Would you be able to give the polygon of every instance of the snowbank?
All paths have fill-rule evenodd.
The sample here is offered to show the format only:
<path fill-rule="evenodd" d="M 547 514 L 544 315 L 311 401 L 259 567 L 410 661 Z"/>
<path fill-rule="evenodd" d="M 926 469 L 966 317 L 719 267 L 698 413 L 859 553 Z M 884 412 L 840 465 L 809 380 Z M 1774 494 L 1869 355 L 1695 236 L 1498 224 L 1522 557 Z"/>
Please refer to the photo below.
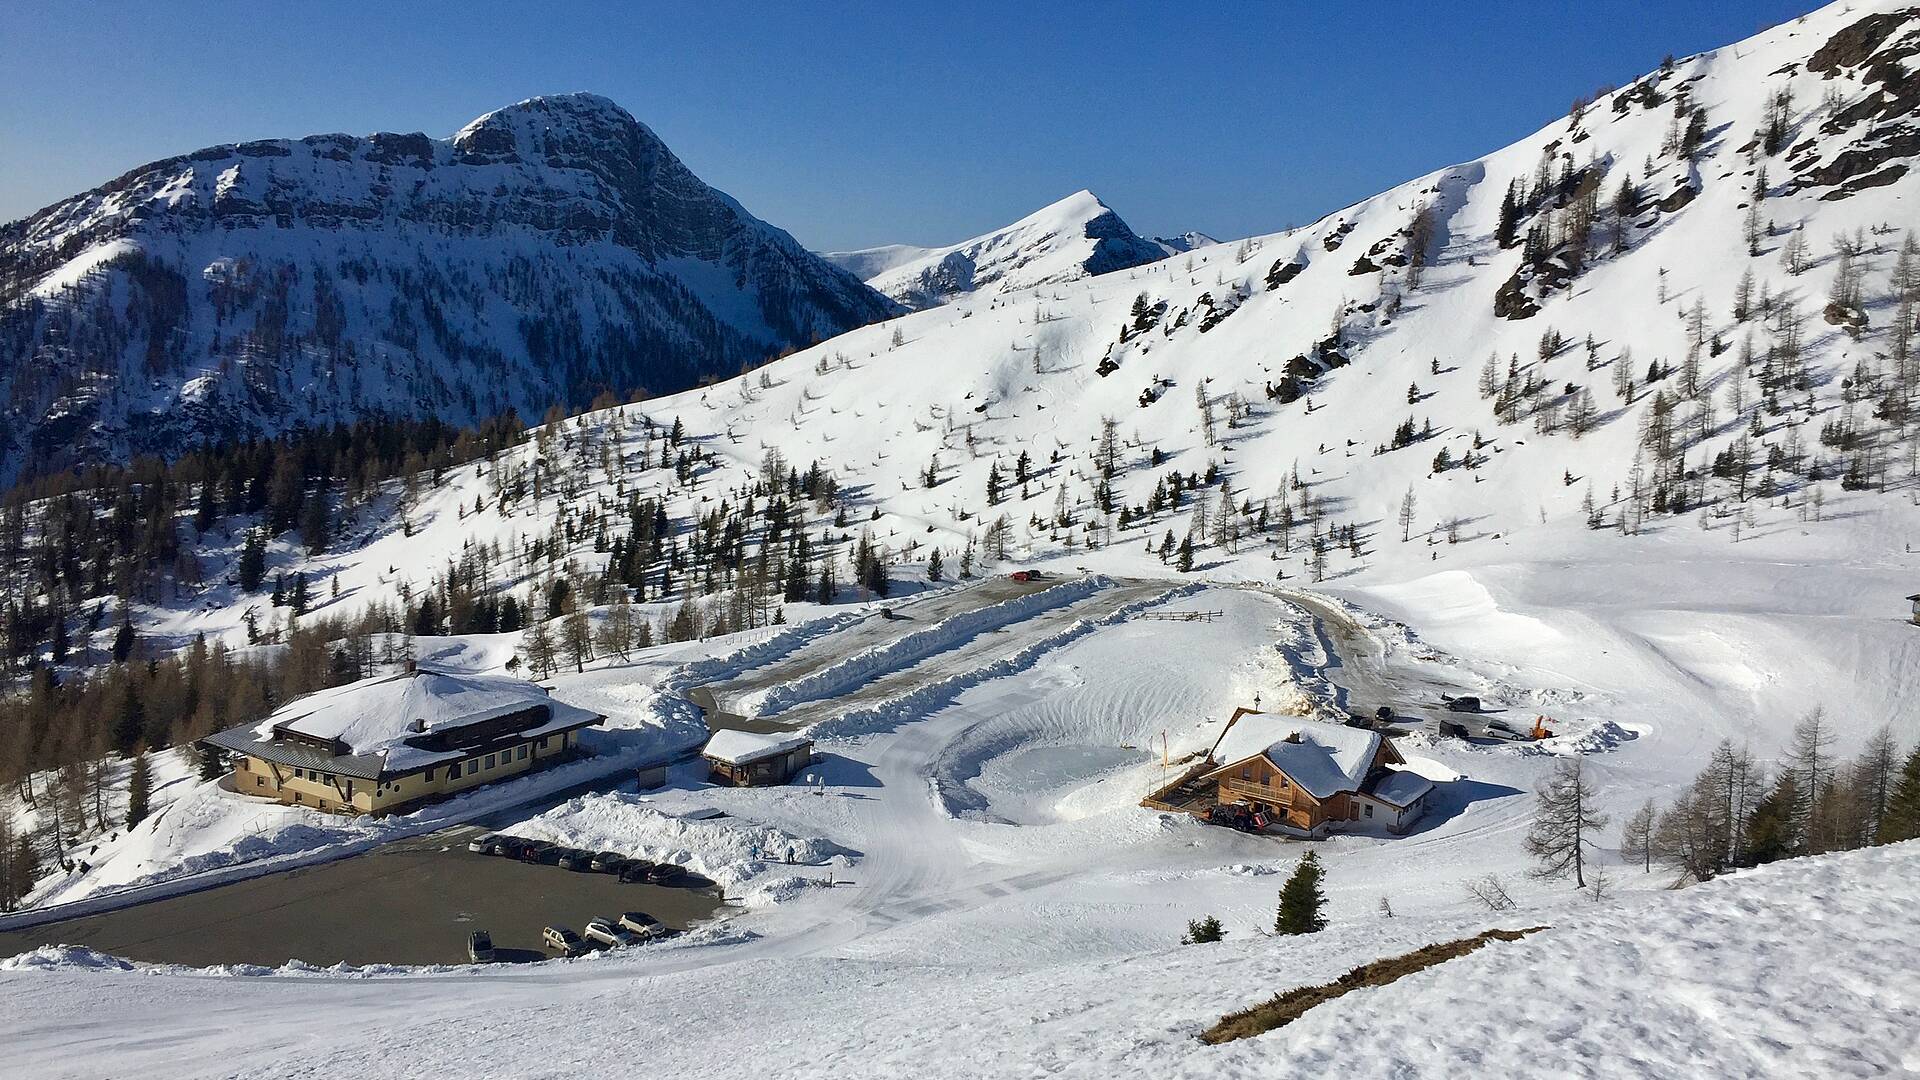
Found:
<path fill-rule="evenodd" d="M 793 895 L 801 887 L 756 879 L 789 865 L 816 865 L 840 858 L 852 858 L 857 854 L 821 838 L 796 836 L 773 827 L 730 818 L 695 820 L 669 815 L 651 806 L 645 797 L 624 792 L 581 796 L 509 828 L 510 834 L 594 851 L 611 850 L 621 854 L 684 866 L 710 879 L 732 895 L 751 886 L 745 897 L 749 905 L 773 902 Z"/>

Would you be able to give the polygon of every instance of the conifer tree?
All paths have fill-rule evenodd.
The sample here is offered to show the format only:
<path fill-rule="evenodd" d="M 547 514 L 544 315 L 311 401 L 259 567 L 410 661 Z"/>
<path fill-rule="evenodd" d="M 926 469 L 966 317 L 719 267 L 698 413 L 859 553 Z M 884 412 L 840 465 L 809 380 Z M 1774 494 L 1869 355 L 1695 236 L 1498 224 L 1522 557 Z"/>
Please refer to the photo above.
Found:
<path fill-rule="evenodd" d="M 130 768 L 128 784 L 128 803 L 125 820 L 126 827 L 131 830 L 149 815 L 152 779 L 147 757 L 143 752 L 133 756 Z"/>
<path fill-rule="evenodd" d="M 1324 872 L 1315 852 L 1307 851 L 1281 889 L 1274 930 L 1277 934 L 1296 935 L 1317 932 L 1328 924 L 1323 912 L 1326 901 L 1322 888 Z"/>
<path fill-rule="evenodd" d="M 1739 859 L 1740 864 L 1749 866 L 1760 865 L 1798 854 L 1802 847 L 1801 833 L 1795 819 L 1797 806 L 1801 801 L 1795 774 L 1790 770 L 1781 771 L 1772 790 L 1757 803 L 1746 827 L 1745 841 Z"/>
<path fill-rule="evenodd" d="M 139 744 L 144 735 L 146 723 L 144 705 L 133 682 L 129 680 L 123 687 L 120 705 L 113 728 L 113 736 L 116 749 L 123 753 L 131 753 Z"/>
<path fill-rule="evenodd" d="M 1189 921 L 1186 933 L 1182 939 L 1182 944 L 1195 944 L 1217 942 L 1223 939 L 1225 932 L 1218 918 L 1208 915 L 1200 919 Z"/>
<path fill-rule="evenodd" d="M 1885 811 L 1881 817 L 1875 839 L 1877 843 L 1884 844 L 1920 838 L 1920 746 L 1916 746 L 1906 759 L 1892 785 Z"/>
<path fill-rule="evenodd" d="M 238 582 L 242 590 L 248 592 L 257 591 L 264 579 L 265 563 L 265 536 L 259 529 L 253 529 L 247 533 L 237 567 Z"/>
<path fill-rule="evenodd" d="M 1584 867 L 1587 847 L 1592 845 L 1589 835 L 1605 827 L 1609 818 L 1597 810 L 1597 789 L 1584 775 L 1582 762 L 1576 758 L 1559 762 L 1550 776 L 1539 787 L 1534 819 L 1525 840 L 1526 852 L 1541 863 L 1531 872 L 1537 877 L 1549 879 L 1571 876 L 1577 888 L 1585 888 Z"/>
<path fill-rule="evenodd" d="M 1649 800 L 1627 818 L 1622 827 L 1621 854 L 1625 859 L 1642 863 L 1644 873 L 1650 873 L 1654 855 L 1654 836 L 1658 814 L 1656 804 Z"/>

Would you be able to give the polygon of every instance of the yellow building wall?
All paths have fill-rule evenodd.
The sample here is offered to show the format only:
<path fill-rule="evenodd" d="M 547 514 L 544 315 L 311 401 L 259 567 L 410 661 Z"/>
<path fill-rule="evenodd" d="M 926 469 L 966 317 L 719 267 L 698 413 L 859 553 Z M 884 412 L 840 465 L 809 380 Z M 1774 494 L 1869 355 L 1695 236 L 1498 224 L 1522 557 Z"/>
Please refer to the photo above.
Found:
<path fill-rule="evenodd" d="M 525 773 L 577 746 L 578 730 L 547 736 L 545 748 L 537 746 L 539 740 L 526 740 L 490 754 L 482 754 L 382 783 L 321 772 L 320 779 L 312 779 L 299 770 L 245 755 L 236 761 L 233 774 L 235 787 L 241 793 L 276 799 L 284 804 L 308 806 L 331 812 L 362 813 L 388 812 L 429 796 L 450 795 Z M 527 748 L 526 758 L 520 757 L 520 748 Z"/>

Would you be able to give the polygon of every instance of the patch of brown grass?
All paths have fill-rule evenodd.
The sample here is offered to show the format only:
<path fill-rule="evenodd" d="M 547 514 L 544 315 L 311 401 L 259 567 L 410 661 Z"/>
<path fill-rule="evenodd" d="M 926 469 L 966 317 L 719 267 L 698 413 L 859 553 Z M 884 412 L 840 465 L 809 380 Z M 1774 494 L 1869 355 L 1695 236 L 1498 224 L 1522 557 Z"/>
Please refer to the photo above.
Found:
<path fill-rule="evenodd" d="M 1226 1016 L 1198 1037 L 1207 1044 L 1218 1044 L 1258 1035 L 1289 1024 L 1311 1009 L 1358 989 L 1387 985 L 1403 977 L 1468 954 L 1492 940 L 1514 941 L 1545 928 L 1534 927 L 1521 930 L 1492 929 L 1468 938 L 1434 944 L 1397 956 L 1378 960 L 1350 970 L 1331 983 L 1288 990 L 1263 1003 Z"/>

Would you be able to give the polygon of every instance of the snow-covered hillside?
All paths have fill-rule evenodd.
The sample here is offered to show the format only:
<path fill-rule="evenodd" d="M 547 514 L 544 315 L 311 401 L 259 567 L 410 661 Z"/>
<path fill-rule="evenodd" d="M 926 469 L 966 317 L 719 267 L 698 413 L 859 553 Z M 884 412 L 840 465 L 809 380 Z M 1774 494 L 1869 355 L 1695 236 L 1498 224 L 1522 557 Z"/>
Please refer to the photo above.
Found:
<path fill-rule="evenodd" d="M 871 286 L 909 308 L 920 309 L 945 304 L 966 296 L 993 296 L 1104 274 L 1154 261 L 1176 250 L 1167 243 L 1140 238 L 1090 191 L 1081 190 L 1001 229 L 949 246 L 932 248 L 892 245 L 853 251 L 824 253 L 822 257 L 862 278 Z"/>
<path fill-rule="evenodd" d="M 1854 0 L 1650 74 L 1505 149 L 1422 176 L 1308 226 L 1118 270 L 975 295 L 841 335 L 733 380 L 545 426 L 527 443 L 372 492 L 344 508 L 337 541 L 313 554 L 286 533 L 266 545 L 267 573 L 314 583 L 308 626 L 384 604 L 395 624 L 503 593 L 535 612 L 606 628 L 628 600 L 663 634 L 693 607 L 720 638 L 601 655 L 554 679 L 563 701 L 628 701 L 634 738 L 681 746 L 684 692 L 699 678 L 716 710 L 805 724 L 820 742 L 815 785 L 588 796 L 543 816 L 530 831 L 690 861 L 749 885 L 751 910 L 687 944 L 514 970 L 272 975 L 270 984 L 124 965 L 57 947 L 13 960 L 0 979 L 19 1066 L 54 1075 L 103 1062 L 160 1076 L 277 1067 L 350 1074 L 443 1065 L 481 1013 L 518 1034 L 463 1062 L 498 1073 L 736 1072 L 742 1045 L 768 1075 L 1123 1074 L 1867 1075 L 1920 1067 L 1910 1048 L 1914 843 L 1746 870 L 1678 893 L 1620 850 L 1620 822 L 1649 799 L 1669 804 L 1725 740 L 1776 776 L 1796 717 L 1825 707 L 1832 760 L 1849 761 L 1883 724 L 1903 754 L 1920 738 L 1920 639 L 1904 597 L 1920 590 L 1915 334 L 1920 7 Z M 1319 715 L 1389 703 L 1415 715 L 1462 691 L 1559 734 L 1522 745 L 1480 745 L 1421 726 L 1396 746 L 1437 794 L 1411 835 L 1341 834 L 1313 847 L 1328 866 L 1329 931 L 1281 945 L 1265 937 L 1280 877 L 1305 849 L 1139 806 L 1240 705 Z M 153 646 L 288 637 L 292 623 L 231 582 L 249 511 L 195 538 L 205 580 L 131 605 Z M 1368 961 L 1493 926 L 1551 928 L 1323 1007 L 1284 1030 L 1215 1048 L 1193 1037 L 1222 1014 Z M 1532 788 L 1563 760 L 1580 759 L 1612 821 L 1599 840 L 1612 897 L 1523 878 Z M 966 602 L 1006 580 L 923 593 L 883 616 L 850 611 L 859 546 L 878 551 L 900 592 L 933 576 L 1040 568 L 1050 579 L 988 607 Z M 421 635 L 421 658 L 480 671 L 529 657 L 534 634 Z M 1482 910 L 1460 886 L 1490 872 L 1506 877 L 1520 910 Z M 1185 920 L 1213 913 L 1229 927 L 1224 944 L 1175 947 Z M 791 842 L 833 864 L 780 870 L 764 855 Z M 666 820 L 690 810 L 727 814 L 726 832 Z M 102 622 L 74 652 L 102 656 L 113 630 Z"/>
<path fill-rule="evenodd" d="M 168 1079 L 269 1069 L 292 1076 L 422 1073 L 459 1059 L 463 1076 L 628 1076 L 638 1067 L 689 1077 L 736 1076 L 746 1046 L 761 1076 L 1002 1077 L 1029 1074 L 1215 1076 L 1809 1077 L 1894 1075 L 1920 1067 L 1911 1033 L 1912 984 L 1861 976 L 1911 972 L 1920 961 L 1906 916 L 1920 897 L 1920 844 L 1910 844 L 1778 864 L 1688 890 L 1548 912 L 1356 919 L 1284 944 L 1249 932 L 1216 944 L 1088 954 L 1026 953 L 1034 940 L 981 925 L 969 941 L 987 957 L 769 955 L 739 946 L 607 956 L 516 971 L 348 972 L 183 969 L 129 964 L 83 949 L 47 948 L 0 963 L 0 1007 L 14 1067 L 44 1078 L 122 1073 Z M 1493 926 L 1541 926 L 1549 929 L 1317 1007 L 1285 1029 L 1213 1047 L 1195 1037 L 1223 1015 L 1285 989 L 1329 982 L 1354 966 Z M 1103 910 L 1081 894 L 1032 914 L 1039 923 L 1071 927 L 1085 917 L 1138 918 L 1130 904 Z M 476 1014 L 502 1036 L 475 1054 L 471 1028 Z"/>
<path fill-rule="evenodd" d="M 789 499 L 790 524 L 818 537 L 804 581 L 833 559 L 844 584 L 852 535 L 867 526 L 901 578 L 918 578 L 936 548 L 952 577 L 969 548 L 982 566 L 1028 559 L 1178 577 L 1183 542 L 1194 575 L 1319 586 L 1480 651 L 1565 649 L 1565 663 L 1586 670 L 1599 637 L 1717 684 L 1701 706 L 1717 712 L 1733 697 L 1790 714 L 1821 700 L 1809 664 L 1847 668 L 1852 647 L 1912 649 L 1895 617 L 1916 587 L 1914 309 L 1920 278 L 1904 249 L 1920 184 L 1898 126 L 1913 123 L 1920 13 L 1886 3 L 1829 8 L 1740 44 L 1680 61 L 1497 153 L 1424 176 L 1307 227 L 1096 277 L 948 305 L 851 332 L 725 384 L 565 421 L 538 441 L 416 487 L 404 502 L 386 494 L 356 507 L 325 554 L 303 554 L 291 533 L 269 545 L 267 574 L 338 583 L 325 616 L 398 601 L 483 543 L 499 546 L 483 586 L 534 595 L 553 574 L 608 565 L 600 535 L 624 536 L 623 500 L 653 499 L 688 542 L 718 508 L 739 515 L 772 466 L 835 476 L 833 496 Z M 136 605 L 145 632 L 174 647 L 202 631 L 237 644 L 258 597 L 228 585 L 243 533 L 232 527 L 202 535 L 198 558 L 208 586 L 177 602 Z M 1606 204 L 1579 248 L 1580 179 L 1557 210 L 1558 174 L 1593 176 L 1605 165 Z M 1879 722 L 1903 684 L 1878 678 L 1850 681 L 1863 731 Z M 640 600 L 664 599 L 665 569 L 648 569 Z M 1406 235 L 1418 216 L 1426 239 L 1415 275 Z M 1693 154 L 1681 153 L 1694 108 L 1706 113 Z M 1515 248 L 1498 244 L 1510 188 Z M 1721 621 L 1708 640 L 1687 640 L 1710 611 Z M 1777 580 L 1781 563 L 1805 564 L 1793 589 Z M 1615 199 L 1629 177 L 1643 198 Z"/>
<path fill-rule="evenodd" d="M 694 176 L 649 129 L 607 99 L 579 94 L 534 99 L 484 115 L 447 140 L 418 134 L 330 135 L 219 146 L 150 164 L 0 229 L 0 478 L 132 453 L 177 453 L 183 446 L 380 413 L 474 421 L 514 408 L 533 418 L 555 403 L 583 406 L 600 391 L 676 390 L 891 314 L 895 307 Z"/>

